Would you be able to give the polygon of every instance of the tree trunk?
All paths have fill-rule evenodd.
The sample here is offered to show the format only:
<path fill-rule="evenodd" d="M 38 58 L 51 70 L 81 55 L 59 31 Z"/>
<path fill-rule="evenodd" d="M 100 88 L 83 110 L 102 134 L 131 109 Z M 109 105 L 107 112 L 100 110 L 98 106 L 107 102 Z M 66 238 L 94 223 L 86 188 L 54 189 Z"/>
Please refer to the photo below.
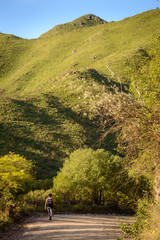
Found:
<path fill-rule="evenodd" d="M 102 196 L 102 190 L 100 190 L 99 203 L 100 204 L 101 204 Z"/>

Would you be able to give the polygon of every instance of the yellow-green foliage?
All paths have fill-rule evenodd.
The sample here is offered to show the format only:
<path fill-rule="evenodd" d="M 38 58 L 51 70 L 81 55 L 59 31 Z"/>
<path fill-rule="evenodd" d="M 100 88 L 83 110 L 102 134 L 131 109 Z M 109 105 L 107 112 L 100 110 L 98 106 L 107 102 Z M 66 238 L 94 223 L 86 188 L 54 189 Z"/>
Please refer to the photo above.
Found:
<path fill-rule="evenodd" d="M 0 228 L 3 223 L 8 221 L 9 216 L 10 212 L 10 207 L 11 205 L 15 200 L 18 194 L 23 193 L 30 189 L 30 185 L 33 180 L 32 174 L 33 164 L 32 162 L 27 160 L 19 155 L 10 153 L 10 154 L 0 157 Z"/>
<path fill-rule="evenodd" d="M 32 162 L 27 160 L 23 157 L 19 156 L 20 155 L 10 153 L 10 154 L 0 158 L 0 190 L 5 193 L 5 192 L 9 192 L 12 194 L 14 194 L 18 192 L 25 192 L 28 183 L 29 183 L 33 180 L 32 177 L 31 173 L 33 166 Z"/>

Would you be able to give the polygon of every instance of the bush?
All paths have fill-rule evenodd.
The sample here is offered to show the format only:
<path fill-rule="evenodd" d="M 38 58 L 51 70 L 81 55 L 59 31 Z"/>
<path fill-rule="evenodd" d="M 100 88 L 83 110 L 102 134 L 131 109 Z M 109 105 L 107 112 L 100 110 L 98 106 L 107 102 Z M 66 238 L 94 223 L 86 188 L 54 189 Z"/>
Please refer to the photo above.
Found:
<path fill-rule="evenodd" d="M 19 210 L 21 212 L 27 213 L 28 212 L 33 212 L 37 211 L 40 212 L 44 212 L 45 199 L 47 198 L 49 193 L 52 193 L 52 189 L 46 191 L 44 190 L 39 190 L 31 191 L 28 193 L 22 196 L 20 196 L 18 200 Z M 23 202 L 22 204 L 22 200 L 23 198 Z"/>
<path fill-rule="evenodd" d="M 72 212 L 77 213 L 91 213 L 92 211 L 92 207 L 88 205 L 86 205 L 82 203 L 78 203 L 78 204 L 73 205 L 71 209 Z"/>
<path fill-rule="evenodd" d="M 0 228 L 2 228 L 7 224 L 9 224 L 13 222 L 14 215 L 12 206 L 13 206 L 16 200 L 18 195 L 28 191 L 30 185 L 33 180 L 32 174 L 33 168 L 34 166 L 32 162 L 17 154 L 9 153 L 9 154 L 2 157 L 0 157 Z"/>

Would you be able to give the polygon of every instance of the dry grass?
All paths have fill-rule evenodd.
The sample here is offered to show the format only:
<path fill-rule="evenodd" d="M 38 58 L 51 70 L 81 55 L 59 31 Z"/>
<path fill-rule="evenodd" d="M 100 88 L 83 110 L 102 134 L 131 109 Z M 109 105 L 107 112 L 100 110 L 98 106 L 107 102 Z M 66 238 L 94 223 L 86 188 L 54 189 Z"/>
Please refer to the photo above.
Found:
<path fill-rule="evenodd" d="M 139 239 L 142 240 L 160 240 L 160 201 L 158 204 L 154 205 L 150 208 L 150 216 L 151 216 L 149 220 L 146 219 L 146 223 L 145 223 L 143 232 L 140 234 Z"/>

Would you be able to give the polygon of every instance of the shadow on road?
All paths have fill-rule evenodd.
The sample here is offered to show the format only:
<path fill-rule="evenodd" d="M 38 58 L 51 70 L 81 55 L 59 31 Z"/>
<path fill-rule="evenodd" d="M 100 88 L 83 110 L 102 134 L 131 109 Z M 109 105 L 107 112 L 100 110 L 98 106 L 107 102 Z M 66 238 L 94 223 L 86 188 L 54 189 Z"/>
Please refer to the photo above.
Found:
<path fill-rule="evenodd" d="M 2 239 L 19 240 L 49 240 L 53 239 L 58 240 L 92 240 L 97 239 L 102 240 L 100 239 L 117 240 L 117 238 L 124 236 L 120 228 L 118 219 L 122 219 L 124 223 L 125 222 L 130 222 L 134 219 L 127 216 L 103 215 L 54 215 L 53 220 L 49 221 L 47 215 L 41 215 L 37 217 L 32 217 L 27 220 L 23 227 L 18 231 L 20 232 L 13 233 L 7 238 Z"/>

